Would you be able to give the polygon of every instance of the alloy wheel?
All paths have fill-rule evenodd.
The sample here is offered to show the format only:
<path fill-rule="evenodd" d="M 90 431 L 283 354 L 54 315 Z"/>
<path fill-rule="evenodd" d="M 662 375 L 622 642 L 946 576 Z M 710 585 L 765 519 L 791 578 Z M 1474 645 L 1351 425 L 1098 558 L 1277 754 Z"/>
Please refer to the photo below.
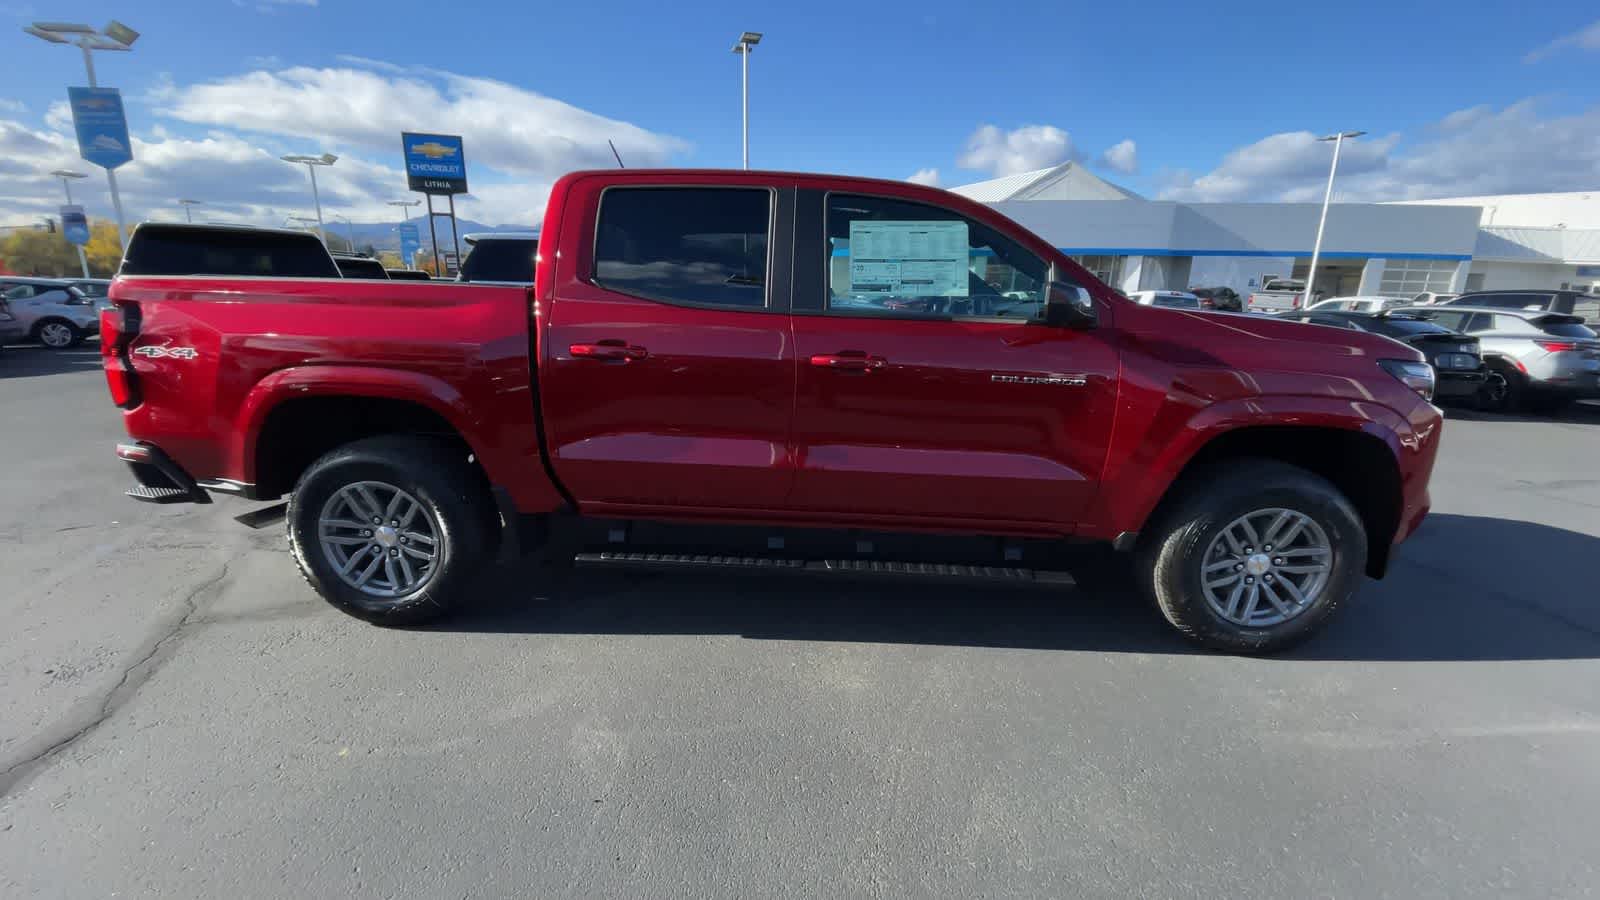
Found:
<path fill-rule="evenodd" d="M 432 514 L 413 495 L 385 482 L 365 481 L 348 484 L 334 493 L 324 504 L 317 522 L 319 543 L 326 558 L 342 581 L 367 595 L 382 599 L 396 599 L 413 594 L 427 585 L 437 570 L 440 559 L 440 529 Z"/>
<path fill-rule="evenodd" d="M 1201 580 L 1207 604 L 1215 615 L 1234 625 L 1253 628 L 1276 626 L 1293 619 L 1313 606 L 1329 582 L 1333 564 L 1333 549 L 1324 529 L 1308 515 L 1292 509 L 1268 508 L 1252 511 L 1233 520 L 1214 537 L 1201 562 Z"/>

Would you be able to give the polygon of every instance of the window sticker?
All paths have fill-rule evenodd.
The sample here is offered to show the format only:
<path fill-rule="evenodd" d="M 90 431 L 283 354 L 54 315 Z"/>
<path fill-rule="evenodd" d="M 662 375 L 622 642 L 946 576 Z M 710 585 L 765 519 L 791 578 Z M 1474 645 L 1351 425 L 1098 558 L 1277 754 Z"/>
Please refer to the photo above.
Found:
<path fill-rule="evenodd" d="M 968 224 L 964 221 L 885 221 L 859 220 L 850 222 L 850 292 L 855 296 L 968 297 Z"/>

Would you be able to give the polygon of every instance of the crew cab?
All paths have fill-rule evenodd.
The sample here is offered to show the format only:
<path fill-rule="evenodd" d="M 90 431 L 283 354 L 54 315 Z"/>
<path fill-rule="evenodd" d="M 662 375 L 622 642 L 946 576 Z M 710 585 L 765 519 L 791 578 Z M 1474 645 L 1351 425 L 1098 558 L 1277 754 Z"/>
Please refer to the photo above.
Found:
<path fill-rule="evenodd" d="M 1135 554 L 1142 588 L 1177 630 L 1208 647 L 1240 652 L 1273 651 L 1311 635 L 1424 519 L 1442 417 L 1429 401 L 1434 373 L 1416 349 L 1356 330 L 1320 336 L 1298 323 L 1141 306 L 1121 297 L 1048 243 L 990 208 L 930 187 L 860 178 L 763 172 L 622 170 L 568 174 L 552 186 L 531 285 L 123 274 L 113 286 L 101 344 L 107 379 L 130 438 L 116 449 L 138 480 L 130 495 L 151 502 L 206 501 L 215 491 L 263 501 L 285 496 L 289 547 L 309 583 L 336 608 L 378 623 L 424 622 L 470 600 L 475 576 L 490 562 L 528 549 L 583 565 L 956 579 L 1051 588 L 1071 582 L 1059 551 L 1073 541 L 1102 543 Z"/>

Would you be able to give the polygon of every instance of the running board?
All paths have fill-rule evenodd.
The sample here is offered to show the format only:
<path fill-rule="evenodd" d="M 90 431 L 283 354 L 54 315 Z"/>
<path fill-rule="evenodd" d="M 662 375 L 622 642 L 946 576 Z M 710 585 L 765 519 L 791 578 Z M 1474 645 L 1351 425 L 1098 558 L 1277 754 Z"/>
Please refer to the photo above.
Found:
<path fill-rule="evenodd" d="M 945 581 L 994 583 L 1064 587 L 1076 584 L 1068 572 L 1002 566 L 836 559 L 810 560 L 750 556 L 623 552 L 577 553 L 573 563 L 579 567 L 612 568 L 657 571 L 702 571 L 751 572 L 840 576 L 856 578 L 927 579 Z"/>

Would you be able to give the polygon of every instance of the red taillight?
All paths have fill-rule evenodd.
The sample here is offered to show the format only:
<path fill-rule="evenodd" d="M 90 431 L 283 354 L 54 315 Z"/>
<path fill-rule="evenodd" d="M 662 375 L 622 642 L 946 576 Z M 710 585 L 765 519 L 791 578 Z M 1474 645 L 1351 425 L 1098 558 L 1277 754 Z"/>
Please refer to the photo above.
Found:
<path fill-rule="evenodd" d="M 137 305 L 119 303 L 111 308 L 102 310 L 100 316 L 101 353 L 109 390 L 115 404 L 121 408 L 128 409 L 138 405 L 137 377 L 128 355 L 127 346 L 138 331 L 139 317 Z"/>
<path fill-rule="evenodd" d="M 1298 309 L 1301 307 L 1302 295 L 1293 295 L 1292 304 L 1292 308 Z"/>
<path fill-rule="evenodd" d="M 1543 340 L 1536 339 L 1535 343 L 1539 346 L 1547 351 L 1552 353 L 1561 352 L 1575 351 L 1580 349 L 1580 345 L 1575 341 Z"/>

